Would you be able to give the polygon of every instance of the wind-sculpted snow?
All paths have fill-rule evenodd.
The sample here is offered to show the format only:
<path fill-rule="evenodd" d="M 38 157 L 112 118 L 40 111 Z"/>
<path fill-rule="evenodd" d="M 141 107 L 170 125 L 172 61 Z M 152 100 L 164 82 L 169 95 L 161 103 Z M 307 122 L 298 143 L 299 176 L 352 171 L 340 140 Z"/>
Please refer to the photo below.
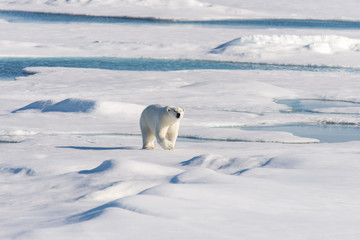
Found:
<path fill-rule="evenodd" d="M 355 39 L 334 35 L 250 35 L 237 38 L 218 46 L 210 51 L 210 53 L 228 56 L 237 57 L 237 59 L 248 59 L 255 56 L 260 59 L 269 59 L 274 54 L 283 55 L 284 58 L 291 54 L 298 54 L 302 55 L 309 54 L 326 55 L 344 53 L 356 53 L 360 51 L 360 39 Z"/>
<path fill-rule="evenodd" d="M 227 158 L 223 156 L 219 155 L 210 155 L 202 155 L 196 156 L 189 160 L 181 163 L 182 166 L 188 166 L 205 168 L 213 170 L 224 174 L 237 175 L 250 170 L 254 168 L 263 167 L 269 164 L 272 160 L 272 158 L 268 159 L 263 156 L 257 156 L 257 155 L 245 158 Z"/>
<path fill-rule="evenodd" d="M 79 99 L 74 98 L 70 98 L 55 103 L 53 100 L 39 100 L 11 112 L 16 113 L 31 110 L 38 110 L 43 113 L 55 112 L 72 113 L 87 113 L 94 112 L 105 115 L 120 114 L 126 115 L 137 114 L 142 111 L 143 107 L 135 104 L 123 103 L 119 102 L 107 101 L 101 101 L 97 102 L 93 100 Z"/>
<path fill-rule="evenodd" d="M 0 165 L 0 174 L 8 173 L 11 174 L 17 174 L 29 176 L 34 176 L 35 174 L 35 172 L 31 169 L 24 167 L 1 167 Z"/>
<path fill-rule="evenodd" d="M 235 180 L 235 179 L 223 174 L 218 173 L 215 171 L 210 169 L 204 168 L 194 168 L 196 169 L 191 169 L 175 176 L 170 180 L 171 183 L 176 184 L 206 184 L 227 183 L 231 183 L 237 180 Z"/>
<path fill-rule="evenodd" d="M 107 208 L 119 207 L 119 203 L 118 205 L 117 202 L 114 201 L 100 206 L 90 210 L 71 216 L 67 217 L 65 223 L 68 224 L 72 224 L 81 222 L 85 221 L 89 221 L 99 216 L 104 213 Z"/>
<path fill-rule="evenodd" d="M 79 174 L 91 174 L 100 173 L 108 170 L 112 168 L 113 168 L 114 162 L 111 160 L 107 160 L 102 163 L 102 164 L 95 168 L 90 170 L 85 170 L 79 171 Z"/>
<path fill-rule="evenodd" d="M 215 53 L 221 53 L 225 51 L 229 48 L 237 46 L 239 47 L 243 46 L 256 48 L 257 47 L 272 47 L 276 46 L 281 47 L 285 49 L 291 47 L 295 49 L 298 48 L 307 48 L 311 50 L 317 51 L 320 53 L 330 53 L 338 51 L 360 51 L 360 39 L 353 39 L 341 36 L 331 35 L 314 35 L 310 36 L 292 35 L 251 35 L 234 39 L 215 48 L 212 52 Z M 322 47 L 324 49 L 328 47 L 329 51 L 321 51 Z"/>
<path fill-rule="evenodd" d="M 0 133 L 0 143 L 20 143 L 28 139 L 30 139 L 34 137 L 34 136 L 38 133 L 34 131 L 22 130 L 2 130 L 1 128 Z"/>
<path fill-rule="evenodd" d="M 43 111 L 41 112 L 87 112 L 92 111 L 95 105 L 95 102 L 91 100 L 68 99 L 67 99 L 64 100 L 59 102 L 52 105 L 47 106 L 41 110 Z"/>
<path fill-rule="evenodd" d="M 31 140 L 15 145 L 11 148 L 2 148 L 2 152 L 9 160 L 7 165 L 1 165 L 0 176 L 3 197 L 0 202 L 9 213 L 1 235 L 2 239 L 16 239 L 20 234 L 28 239 L 45 239 L 52 236 L 60 240 L 64 235 L 81 240 L 85 233 L 104 239 L 117 239 L 119 235 L 141 237 L 145 234 L 156 234 L 150 239 L 182 239 L 196 236 L 200 239 L 217 239 L 222 238 L 237 239 L 239 235 L 255 236 L 251 228 L 258 229 L 261 234 L 254 239 L 262 239 L 264 235 L 272 234 L 284 239 L 300 234 L 288 228 L 297 228 L 299 221 L 307 222 L 301 233 L 311 237 L 311 232 L 321 231 L 321 236 L 331 239 L 332 235 L 324 231 L 329 226 L 334 226 L 336 235 L 342 235 L 349 231 L 356 231 L 349 225 L 339 227 L 342 220 L 356 225 L 358 209 L 359 194 L 357 190 L 358 162 L 358 143 L 343 145 L 305 145 L 257 143 L 242 143 L 230 142 L 222 144 L 215 142 L 198 143 L 183 141 L 179 141 L 179 150 L 168 152 L 161 150 L 147 151 L 136 149 L 130 151 L 125 149 L 96 151 L 86 154 L 84 150 L 73 148 L 54 148 L 67 145 L 98 146 L 106 142 L 109 147 L 125 143 L 129 146 L 136 146 L 139 142 L 139 136 L 90 136 L 55 134 L 47 135 L 38 135 L 35 146 Z M 336 216 L 336 222 L 329 218 L 330 213 Z M 226 153 L 218 146 L 227 147 Z M 20 153 L 27 158 L 17 158 Z M 239 224 L 244 225 L 242 229 L 237 228 Z M 208 152 L 199 156 L 198 152 Z M 181 233 L 173 235 L 181 228 Z M 280 222 L 283 227 L 277 228 Z M 276 224 L 271 220 L 276 219 Z M 28 218 L 32 219 L 30 224 Z"/>
<path fill-rule="evenodd" d="M 213 155 L 198 155 L 200 156 L 196 156 L 191 159 L 187 161 L 181 162 L 182 166 L 196 166 L 209 168 L 214 170 L 222 168 L 223 166 L 228 164 L 230 160 L 220 155 L 219 156 Z"/>
<path fill-rule="evenodd" d="M 18 111 L 33 110 L 43 110 L 49 106 L 53 105 L 53 101 L 49 100 L 41 100 L 34 102 L 26 106 L 13 111 L 11 112 L 13 113 L 20 112 Z"/>
<path fill-rule="evenodd" d="M 42 112 L 89 112 L 93 110 L 95 106 L 95 102 L 90 100 L 72 99 L 65 99 L 65 100 L 55 103 L 54 104 L 52 100 L 42 100 L 34 102 L 26 106 L 13 111 L 11 112 L 14 113 L 27 110 L 39 110 Z"/>

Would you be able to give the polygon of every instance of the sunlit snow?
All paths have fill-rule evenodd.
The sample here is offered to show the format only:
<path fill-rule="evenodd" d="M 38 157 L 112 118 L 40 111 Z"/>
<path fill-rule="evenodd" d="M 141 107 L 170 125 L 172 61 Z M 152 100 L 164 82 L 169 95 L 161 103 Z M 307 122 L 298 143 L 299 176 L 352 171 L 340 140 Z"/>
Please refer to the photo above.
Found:
<path fill-rule="evenodd" d="M 242 239 L 251 240 L 272 239 L 351 240 L 359 239 L 360 203 L 360 142 L 358 138 L 341 138 L 342 128 L 360 130 L 360 91 L 359 71 L 360 29 L 258 27 L 190 24 L 50 22 L 0 20 L 0 43 L 0 239 L 18 240 L 79 239 L 182 239 Z M 175 20 L 232 19 L 264 19 L 271 18 L 359 20 L 358 1 L 280 1 L 267 4 L 263 1 L 239 1 L 193 0 L 171 1 L 154 0 L 136 1 L 73 1 L 17 0 L 0 2 L 0 9 L 110 16 L 149 17 Z M 139 117 L 145 106 L 155 103 L 185 107 L 185 117 L 181 121 L 179 136 L 174 151 L 166 151 L 157 145 L 155 150 L 142 150 Z M 317 138 L 316 130 L 332 126 L 340 130 L 326 139 Z M 284 128 L 270 129 L 276 126 L 313 126 L 305 135 Z M 233 64 L 245 64 L 248 68 L 229 68 Z M 145 64 L 147 69 L 138 69 Z"/>

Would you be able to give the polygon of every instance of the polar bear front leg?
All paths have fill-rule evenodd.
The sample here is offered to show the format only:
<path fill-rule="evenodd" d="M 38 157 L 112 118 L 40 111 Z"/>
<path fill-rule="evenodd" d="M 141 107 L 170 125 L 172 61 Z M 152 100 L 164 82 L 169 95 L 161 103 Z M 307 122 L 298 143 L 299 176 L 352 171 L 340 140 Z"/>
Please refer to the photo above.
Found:
<path fill-rule="evenodd" d="M 178 122 L 170 126 L 169 127 L 167 131 L 166 138 L 171 142 L 172 142 L 173 147 L 175 147 L 175 145 L 178 135 L 179 128 L 179 124 Z"/>
<path fill-rule="evenodd" d="M 166 150 L 173 150 L 174 146 L 172 142 L 167 139 L 166 136 L 168 129 L 168 127 L 164 127 L 156 132 L 156 137 L 157 141 L 162 148 Z"/>

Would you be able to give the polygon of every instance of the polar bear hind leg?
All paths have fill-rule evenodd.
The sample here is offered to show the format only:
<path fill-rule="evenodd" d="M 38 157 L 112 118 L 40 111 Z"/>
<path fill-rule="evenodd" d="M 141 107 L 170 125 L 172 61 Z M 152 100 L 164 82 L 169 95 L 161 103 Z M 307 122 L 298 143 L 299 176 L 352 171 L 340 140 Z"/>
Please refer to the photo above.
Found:
<path fill-rule="evenodd" d="M 155 147 L 154 142 L 156 138 L 154 133 L 149 129 L 145 126 L 141 126 L 142 139 L 143 143 L 143 149 L 154 149 Z"/>

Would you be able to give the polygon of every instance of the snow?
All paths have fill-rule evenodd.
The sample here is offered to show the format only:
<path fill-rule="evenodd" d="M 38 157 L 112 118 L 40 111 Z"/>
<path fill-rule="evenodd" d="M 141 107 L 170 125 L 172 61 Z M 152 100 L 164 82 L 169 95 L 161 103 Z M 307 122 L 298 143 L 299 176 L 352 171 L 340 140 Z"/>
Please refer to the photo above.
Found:
<path fill-rule="evenodd" d="M 41 110 L 41 112 L 53 112 L 51 111 L 58 112 L 89 112 L 93 110 L 95 103 L 95 102 L 90 100 L 72 99 L 66 99 L 57 103 L 53 103 L 52 100 L 48 100 L 44 101 L 44 100 L 37 101 L 19 109 L 12 111 L 12 113 L 16 113 L 16 112 L 28 110 L 32 109 Z"/>
<path fill-rule="evenodd" d="M 301 239 L 354 240 L 359 238 L 360 207 L 359 170 L 360 141 L 325 143 L 313 138 L 299 137 L 288 132 L 246 131 L 243 126 L 266 126 L 301 123 L 319 125 L 329 123 L 342 126 L 359 126 L 360 73 L 342 71 L 322 72 L 275 70 L 193 70 L 171 71 L 125 71 L 56 67 L 29 67 L 24 70 L 35 74 L 19 77 L 14 81 L 0 81 L 0 240 L 87 239 L 250 239 Z M 0 32 L 7 32 L 0 37 L 0 57 L 102 57 L 183 59 L 201 59 L 223 61 L 243 61 L 285 64 L 359 67 L 360 34 L 358 30 L 264 28 L 238 28 L 214 26 L 59 23 L 43 23 L 9 22 L 0 20 Z M 16 0 L 0 2 L 0 9 L 29 10 L 104 15 L 152 17 L 177 19 L 280 18 L 358 19 L 358 1 L 279 1 L 269 4 L 262 1 L 216 1 L 188 0 L 173 2 L 158 0 L 132 1 L 74 1 Z M 142 150 L 139 123 L 140 114 L 146 106 L 155 103 L 185 107 L 175 151 L 164 151 L 158 146 L 153 150 Z M 307 108 L 317 113 L 295 112 L 289 101 L 297 100 L 306 105 L 306 99 L 316 102 Z"/>
<path fill-rule="evenodd" d="M 120 234 L 126 238 L 142 238 L 145 234 L 151 239 L 180 239 L 192 237 L 211 239 L 225 238 L 236 239 L 240 234 L 251 239 L 261 239 L 270 234 L 279 239 L 296 238 L 300 235 L 310 238 L 355 239 L 359 233 L 357 229 L 358 215 L 358 142 L 330 144 L 318 143 L 316 139 L 301 138 L 284 132 L 251 132 L 231 127 L 273 123 L 333 121 L 359 123 L 358 115 L 340 114 L 336 115 L 286 114 L 278 111 L 289 107 L 274 102 L 274 98 L 286 99 L 300 96 L 359 101 L 358 74 L 344 73 L 298 72 L 274 71 L 252 71 L 204 70 L 162 72 L 141 72 L 41 67 L 27 69 L 38 74 L 19 78 L 15 81 L 2 81 L 1 102 L 6 103 L 0 108 L 2 137 L 18 143 L 2 143 L 1 179 L 3 215 L 1 229 L 3 239 L 46 239 L 51 236 L 81 239 L 86 236 L 102 239 L 117 239 Z M 165 151 L 159 148 L 153 151 L 140 150 L 141 140 L 138 120 L 141 112 L 148 102 L 164 102 L 185 107 L 186 114 L 182 122 L 178 142 L 175 151 Z M 48 107 L 61 104 L 62 108 L 55 111 L 43 111 Z M 340 77 L 344 84 L 337 84 Z M 313 143 L 309 144 L 283 144 L 292 143 Z"/>
<path fill-rule="evenodd" d="M 302 63 L 307 64 L 309 60 L 302 60 L 309 58 L 320 58 L 321 63 L 332 64 L 328 60 L 329 55 L 337 56 L 335 58 L 344 58 L 350 54 L 354 55 L 353 61 L 358 62 L 357 56 L 360 49 L 360 40 L 336 35 L 251 35 L 234 39 L 218 46 L 211 51 L 211 53 L 229 56 L 231 60 L 250 61 L 254 59 L 261 59 L 261 61 L 270 62 L 292 63 L 297 64 Z M 312 60 L 313 62 L 317 63 L 316 61 Z"/>
<path fill-rule="evenodd" d="M 243 156 L 228 167 L 251 168 L 240 175 L 228 175 L 205 167 L 181 166 L 179 160 L 188 159 L 197 151 L 218 152 L 217 147 L 218 143 L 197 144 L 196 150 L 192 148 L 193 143 L 183 142 L 175 152 L 130 150 L 97 151 L 91 150 L 78 151 L 74 149 L 54 149 L 49 146 L 37 146 L 30 154 L 51 154 L 45 159 L 53 161 L 60 155 L 66 154 L 70 159 L 64 156 L 58 173 L 45 170 L 40 161 L 34 176 L 11 174 L 6 176 L 9 182 L 2 181 L 4 185 L 12 185 L 12 198 L 17 200 L 2 206 L 12 210 L 10 220 L 7 216 L 6 232 L 12 236 L 14 231 L 19 239 L 46 239 L 52 236 L 56 239 L 69 237 L 82 240 L 83 236 L 102 239 L 117 239 L 119 235 L 125 238 L 141 238 L 145 235 L 151 239 L 165 239 L 170 237 L 177 239 L 192 237 L 211 239 L 225 238 L 234 239 L 241 235 L 253 239 L 261 239 L 270 235 L 282 239 L 290 238 L 299 239 L 305 236 L 311 239 L 323 238 L 336 239 L 340 237 L 346 239 L 355 239 L 359 234 L 357 226 L 359 209 L 357 204 L 359 200 L 358 184 L 357 143 L 336 146 L 340 150 L 334 150 L 334 145 L 324 145 L 320 146 L 306 145 L 301 146 L 265 144 L 261 146 L 261 154 L 257 144 L 249 143 L 245 144 L 227 143 L 227 156 Z M 57 136 L 43 139 L 48 142 L 73 141 L 71 137 L 61 139 Z M 114 139 L 134 145 L 139 140 L 127 137 Z M 208 155 L 214 159 L 226 159 L 226 156 Z M 31 183 L 32 189 L 23 189 L 23 183 Z M 252 167 L 245 164 L 250 161 L 261 164 Z M 100 160 L 120 155 L 123 156 L 113 160 Z M 19 224 L 25 233 L 18 235 Z M 82 155 L 87 155 L 86 161 L 80 161 Z M 34 217 L 34 209 L 40 211 Z M 21 191 L 13 192 L 18 187 Z M 270 162 L 263 167 L 265 161 Z"/>

